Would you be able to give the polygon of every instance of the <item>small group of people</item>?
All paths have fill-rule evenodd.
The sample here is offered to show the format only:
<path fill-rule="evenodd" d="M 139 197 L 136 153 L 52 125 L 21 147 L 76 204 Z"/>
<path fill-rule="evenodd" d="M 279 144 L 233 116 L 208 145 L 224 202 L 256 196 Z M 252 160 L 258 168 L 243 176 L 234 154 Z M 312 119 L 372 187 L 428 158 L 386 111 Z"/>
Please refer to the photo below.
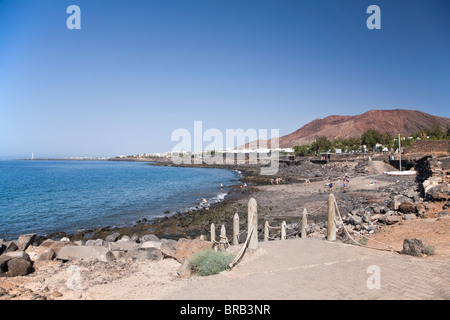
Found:
<path fill-rule="evenodd" d="M 277 178 L 274 180 L 273 178 L 270 180 L 271 184 L 274 184 L 274 181 L 277 185 L 281 183 L 282 179 L 283 178 Z"/>
<path fill-rule="evenodd" d="M 332 182 L 331 178 L 327 181 L 329 182 L 324 185 L 327 186 L 328 186 L 330 190 L 332 189 L 334 185 L 336 185 L 336 189 L 339 187 L 337 186 L 342 180 L 342 186 L 341 190 L 345 190 L 346 187 L 348 187 L 350 181 L 350 177 L 346 174 L 343 180 L 342 177 L 339 177 L 335 184 L 334 182 L 333 184 L 333 180 Z"/>

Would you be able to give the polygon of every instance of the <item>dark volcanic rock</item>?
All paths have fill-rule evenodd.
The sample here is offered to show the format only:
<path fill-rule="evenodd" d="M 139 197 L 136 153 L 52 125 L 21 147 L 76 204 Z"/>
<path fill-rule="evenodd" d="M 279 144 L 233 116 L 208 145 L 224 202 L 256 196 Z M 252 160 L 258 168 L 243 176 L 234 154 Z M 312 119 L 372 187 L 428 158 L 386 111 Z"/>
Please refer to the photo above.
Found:
<path fill-rule="evenodd" d="M 409 214 L 417 212 L 416 211 L 416 206 L 410 202 L 403 202 L 399 207 L 399 211 L 405 214 Z"/>
<path fill-rule="evenodd" d="M 406 254 L 419 257 L 422 257 L 425 250 L 425 248 L 421 240 L 419 239 L 411 238 L 413 239 L 405 239 L 403 245 L 403 249 L 401 252 L 402 254 Z"/>

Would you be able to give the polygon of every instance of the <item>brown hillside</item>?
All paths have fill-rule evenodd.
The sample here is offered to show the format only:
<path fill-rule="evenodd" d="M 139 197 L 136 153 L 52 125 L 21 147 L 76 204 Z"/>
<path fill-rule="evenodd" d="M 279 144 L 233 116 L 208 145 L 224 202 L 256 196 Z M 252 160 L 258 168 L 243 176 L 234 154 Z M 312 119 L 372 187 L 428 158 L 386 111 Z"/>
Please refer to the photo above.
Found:
<path fill-rule="evenodd" d="M 424 129 L 429 128 L 434 118 L 440 123 L 443 130 L 450 125 L 450 118 L 438 117 L 421 111 L 400 109 L 394 110 L 371 110 L 360 115 L 350 116 L 333 115 L 322 119 L 316 119 L 290 134 L 280 137 L 279 146 L 283 148 L 292 147 L 298 145 L 309 144 L 315 141 L 316 137 L 324 136 L 331 140 L 341 138 L 360 137 L 366 130 L 373 129 L 383 132 L 388 132 L 395 137 L 398 133 L 403 136 L 407 136 Z"/>

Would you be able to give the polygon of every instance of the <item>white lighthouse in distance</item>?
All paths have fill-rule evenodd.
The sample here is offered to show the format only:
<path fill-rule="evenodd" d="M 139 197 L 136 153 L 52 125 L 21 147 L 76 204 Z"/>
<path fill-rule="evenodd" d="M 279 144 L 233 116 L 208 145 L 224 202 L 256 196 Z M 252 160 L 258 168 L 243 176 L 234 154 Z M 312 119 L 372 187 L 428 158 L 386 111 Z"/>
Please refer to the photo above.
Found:
<path fill-rule="evenodd" d="M 31 156 L 31 160 L 35 159 L 34 158 L 34 153 L 32 152 Z"/>

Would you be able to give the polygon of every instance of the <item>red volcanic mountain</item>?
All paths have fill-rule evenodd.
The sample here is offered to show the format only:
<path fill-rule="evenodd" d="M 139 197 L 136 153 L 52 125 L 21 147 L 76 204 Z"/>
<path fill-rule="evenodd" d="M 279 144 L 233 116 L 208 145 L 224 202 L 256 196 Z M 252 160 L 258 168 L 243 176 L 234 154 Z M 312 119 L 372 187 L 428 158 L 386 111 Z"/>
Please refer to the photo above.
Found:
<path fill-rule="evenodd" d="M 450 126 L 450 118 L 440 117 L 434 116 L 421 111 L 400 109 L 393 110 L 371 110 L 360 115 L 350 116 L 332 115 L 322 119 L 318 118 L 305 125 L 294 132 L 279 138 L 279 147 L 284 148 L 292 147 L 298 145 L 309 144 L 315 141 L 319 136 L 325 136 L 330 140 L 353 137 L 358 138 L 366 131 L 370 129 L 374 129 L 380 132 L 388 132 L 393 136 L 400 134 L 403 136 L 408 136 L 416 132 L 429 128 L 435 119 L 441 126 L 443 130 Z"/>

